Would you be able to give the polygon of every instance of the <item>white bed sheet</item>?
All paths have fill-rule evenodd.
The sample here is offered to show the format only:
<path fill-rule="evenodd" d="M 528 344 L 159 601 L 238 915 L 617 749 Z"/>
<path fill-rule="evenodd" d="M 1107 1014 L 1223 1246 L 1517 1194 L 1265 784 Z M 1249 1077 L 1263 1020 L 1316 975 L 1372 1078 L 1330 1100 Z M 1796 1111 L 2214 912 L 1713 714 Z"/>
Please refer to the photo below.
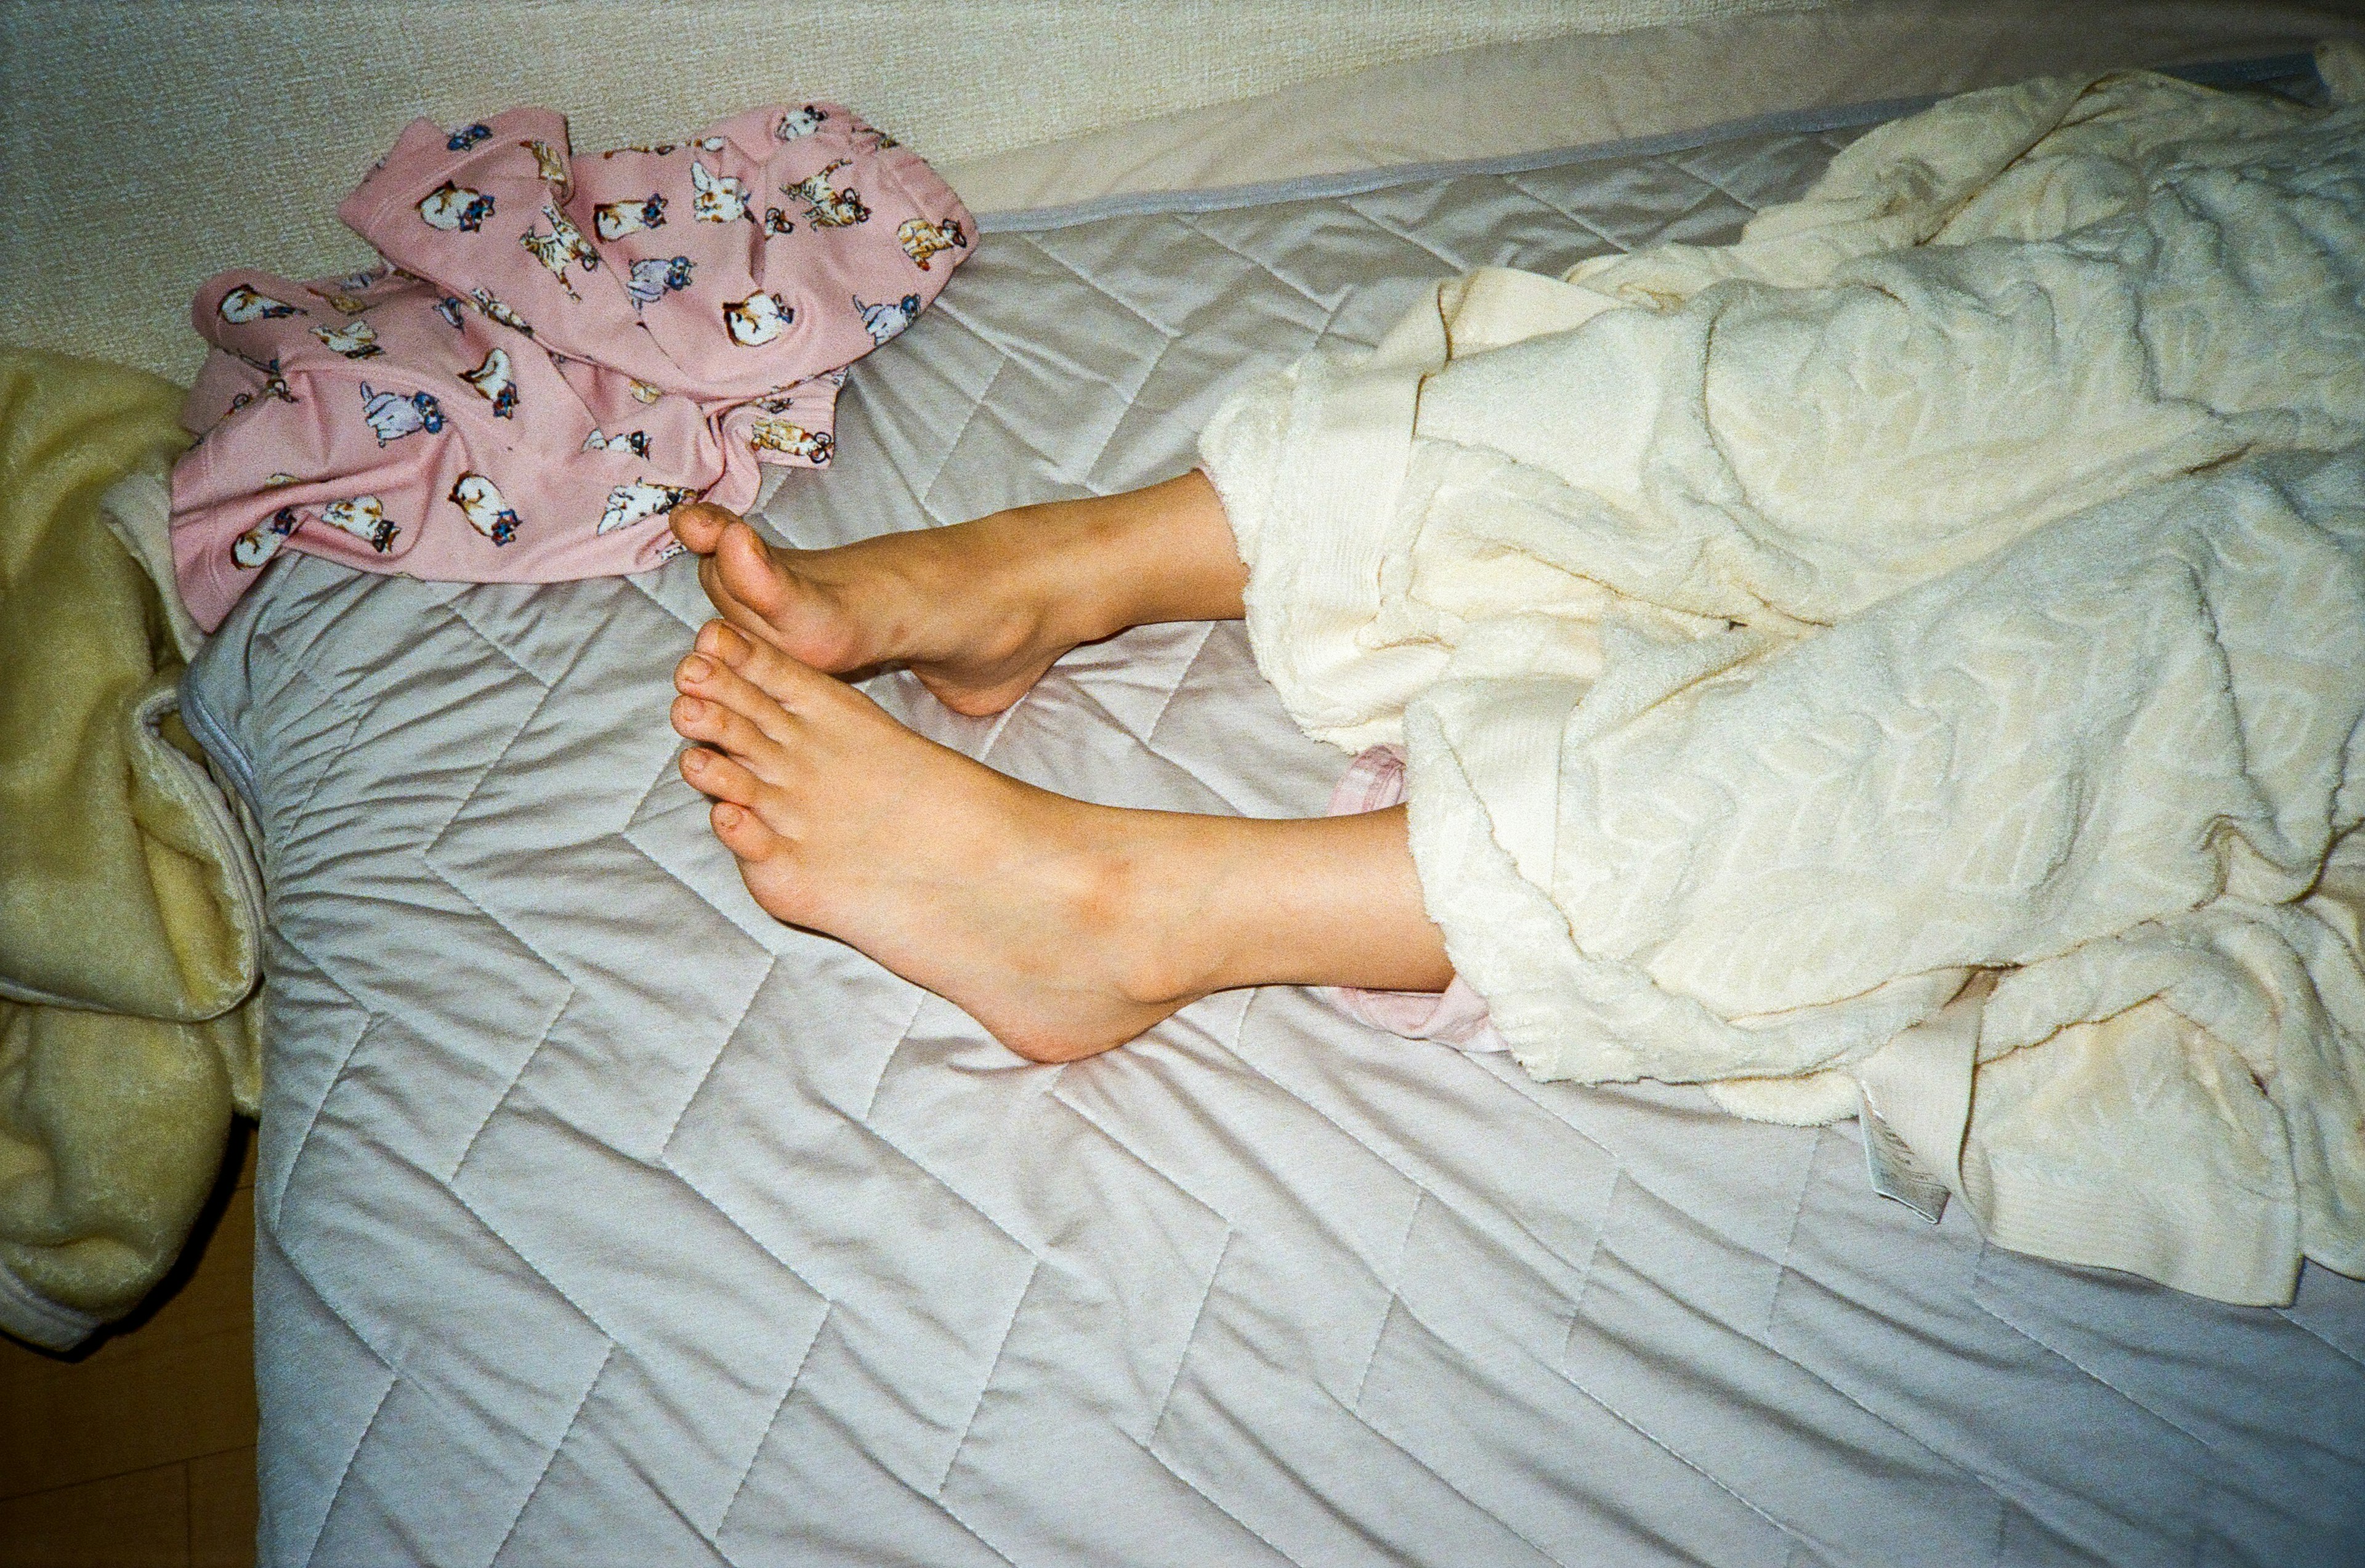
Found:
<path fill-rule="evenodd" d="M 419 584 L 288 557 L 237 612 L 192 671 L 188 716 L 248 792 L 266 842 L 270 1058 L 258 1182 L 258 1339 L 265 1562 L 2348 1562 L 2365 1531 L 2365 1286 L 2312 1269 L 2287 1310 L 2239 1309 L 1990 1249 L 1958 1215 L 1933 1227 L 1870 1193 L 1854 1126 L 1799 1130 L 1733 1121 L 1688 1091 L 1537 1085 L 1510 1063 L 1379 1035 L 1282 988 L 1210 997 L 1121 1052 L 1059 1069 L 1021 1063 L 952 1007 L 755 908 L 673 767 L 667 673 L 704 610 L 687 562 L 644 578 L 532 588 Z M 933 311 L 847 385 L 835 468 L 785 484 L 766 511 L 784 536 L 813 544 L 1161 477 L 1183 466 L 1199 420 L 1238 377 L 1317 343 L 1370 342 L 1424 280 L 1487 262 L 1556 270 L 1608 246 L 1729 234 L 1754 204 L 1795 193 L 1844 134 L 1794 125 L 1710 143 L 1227 206 L 1206 201 L 991 233 Z M 960 721 L 893 676 L 871 689 L 909 722 L 1019 777 L 1113 803 L 1274 815 L 1317 812 L 1344 758 L 1300 737 L 1256 677 L 1238 625 L 1149 628 L 1074 655 L 1009 715 Z"/>

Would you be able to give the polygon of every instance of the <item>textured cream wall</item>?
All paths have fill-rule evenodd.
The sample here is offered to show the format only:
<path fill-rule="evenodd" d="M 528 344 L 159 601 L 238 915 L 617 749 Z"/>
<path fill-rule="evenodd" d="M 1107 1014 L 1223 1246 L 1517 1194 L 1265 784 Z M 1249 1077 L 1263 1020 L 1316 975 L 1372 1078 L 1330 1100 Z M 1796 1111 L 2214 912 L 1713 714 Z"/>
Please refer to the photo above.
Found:
<path fill-rule="evenodd" d="M 510 103 L 536 102 L 569 114 L 578 147 L 658 139 L 759 101 L 831 97 L 852 105 L 934 160 L 970 157 L 1162 113 L 1258 95 L 1292 83 L 1486 42 L 1627 29 L 1703 17 L 1817 8 L 1821 0 L 0 0 L 0 341 L 134 363 L 185 380 L 201 356 L 185 309 L 201 279 L 233 263 L 309 276 L 369 259 L 334 218 L 332 206 L 411 117 L 457 124 Z"/>

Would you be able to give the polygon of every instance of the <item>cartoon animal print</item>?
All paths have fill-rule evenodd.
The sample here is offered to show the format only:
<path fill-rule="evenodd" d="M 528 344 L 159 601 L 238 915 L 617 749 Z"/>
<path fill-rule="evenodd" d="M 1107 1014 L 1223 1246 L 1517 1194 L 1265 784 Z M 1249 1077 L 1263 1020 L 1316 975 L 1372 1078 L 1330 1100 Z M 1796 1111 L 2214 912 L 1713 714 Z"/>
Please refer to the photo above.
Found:
<path fill-rule="evenodd" d="M 244 285 L 233 286 L 224 295 L 218 307 L 218 313 L 223 320 L 235 324 L 246 324 L 259 319 L 280 319 L 308 312 Z"/>
<path fill-rule="evenodd" d="M 446 498 L 459 506 L 470 524 L 496 545 L 505 545 L 514 538 L 520 521 L 515 511 L 508 507 L 493 482 L 479 473 L 463 472 Z"/>
<path fill-rule="evenodd" d="M 777 294 L 757 293 L 740 301 L 725 303 L 723 308 L 723 319 L 732 341 L 741 346 L 761 346 L 773 341 L 794 318 L 794 312 Z"/>
<path fill-rule="evenodd" d="M 770 451 L 802 459 L 819 465 L 829 463 L 834 442 L 829 432 L 810 432 L 787 420 L 760 418 L 752 427 L 748 437 L 751 448 L 757 451 Z"/>
<path fill-rule="evenodd" d="M 685 254 L 669 258 L 645 258 L 632 263 L 626 287 L 637 311 L 645 304 L 660 298 L 669 290 L 681 290 L 690 286 L 694 263 Z"/>
<path fill-rule="evenodd" d="M 807 205 L 806 219 L 815 228 L 844 228 L 866 221 L 871 214 L 852 187 L 841 190 L 831 185 L 827 175 L 851 162 L 846 159 L 835 160 L 804 180 L 781 185 L 782 193 Z"/>
<path fill-rule="evenodd" d="M 923 218 L 915 218 L 905 221 L 897 230 L 898 243 L 923 271 L 929 270 L 930 260 L 934 255 L 954 248 L 967 249 L 969 241 L 958 219 L 947 219 L 941 223 L 933 223 Z"/>
<path fill-rule="evenodd" d="M 596 532 L 602 534 L 667 511 L 698 494 L 694 488 L 651 484 L 642 479 L 612 488 Z"/>
<path fill-rule="evenodd" d="M 533 336 L 533 329 L 503 302 L 482 286 L 471 289 L 471 297 L 484 315 L 490 319 L 517 330 L 529 337 Z"/>
<path fill-rule="evenodd" d="M 447 138 L 446 147 L 449 151 L 465 151 L 492 135 L 490 129 L 483 123 L 475 123 L 451 132 Z"/>
<path fill-rule="evenodd" d="M 749 190 L 745 184 L 736 177 L 711 173 L 701 161 L 693 160 L 691 172 L 696 192 L 693 202 L 694 221 L 719 223 L 734 221 L 747 215 Z"/>
<path fill-rule="evenodd" d="M 620 432 L 611 438 L 595 428 L 587 438 L 581 451 L 595 451 L 629 452 L 637 457 L 647 458 L 651 444 L 646 432 L 640 431 Z"/>
<path fill-rule="evenodd" d="M 364 292 L 395 274 L 396 270 L 389 265 L 375 269 L 366 269 L 350 273 L 338 279 L 336 286 L 339 289 L 354 294 Z"/>
<path fill-rule="evenodd" d="M 440 433 L 445 420 L 436 398 L 422 390 L 407 396 L 390 391 L 375 391 L 365 382 L 359 386 L 364 415 L 381 446 L 416 432 Z"/>
<path fill-rule="evenodd" d="M 312 334 L 328 347 L 348 358 L 357 360 L 379 355 L 384 351 L 377 345 L 375 330 L 366 321 L 357 319 L 336 326 L 316 325 L 311 330 Z"/>
<path fill-rule="evenodd" d="M 633 145 L 609 150 L 601 153 L 602 159 L 609 159 L 624 152 L 631 152 L 661 156 L 669 154 L 678 150 L 680 144 L 675 143 L 659 143 L 653 145 Z"/>
<path fill-rule="evenodd" d="M 910 293 L 898 301 L 866 305 L 856 295 L 853 301 L 875 346 L 886 343 L 907 328 L 922 308 L 919 295 Z"/>
<path fill-rule="evenodd" d="M 435 308 L 438 314 L 454 330 L 461 330 L 463 326 L 462 311 L 463 303 L 457 297 L 444 296 L 437 301 Z"/>
<path fill-rule="evenodd" d="M 600 260 L 578 229 L 551 202 L 544 202 L 541 215 L 552 224 L 552 232 L 545 235 L 532 228 L 521 235 L 521 243 L 552 274 L 573 299 L 581 299 L 566 274 L 570 262 L 578 263 L 586 273 L 598 269 Z"/>
<path fill-rule="evenodd" d="M 545 219 L 551 223 L 555 235 L 566 242 L 585 272 L 595 271 L 602 264 L 597 252 L 577 226 L 560 211 L 554 202 L 545 202 L 542 210 Z"/>
<path fill-rule="evenodd" d="M 520 147 L 529 151 L 535 160 L 539 175 L 545 183 L 557 189 L 563 196 L 571 186 L 571 173 L 565 158 L 546 142 L 539 139 L 529 139 L 518 142 Z"/>
<path fill-rule="evenodd" d="M 785 114 L 775 129 L 776 139 L 785 143 L 816 132 L 829 118 L 826 112 L 808 105 Z"/>
<path fill-rule="evenodd" d="M 512 361 L 502 348 L 495 346 L 489 349 L 483 361 L 475 371 L 461 372 L 461 377 L 491 403 L 494 417 L 511 418 L 518 399 L 512 378 Z"/>
<path fill-rule="evenodd" d="M 385 517 L 382 504 L 375 495 L 364 495 L 331 503 L 321 510 L 322 521 L 369 543 L 374 551 L 384 553 L 389 548 L 400 529 Z"/>
<path fill-rule="evenodd" d="M 635 399 L 645 405 L 654 405 L 662 396 L 662 390 L 652 384 L 635 379 L 629 382 L 629 390 Z"/>
<path fill-rule="evenodd" d="M 761 227 L 767 237 L 779 237 L 793 232 L 793 224 L 782 208 L 775 207 L 766 208 Z"/>
<path fill-rule="evenodd" d="M 617 201 L 600 204 L 594 208 L 595 230 L 600 239 L 612 241 L 632 233 L 664 226 L 667 198 L 660 193 L 653 193 L 644 201 Z"/>
<path fill-rule="evenodd" d="M 884 131 L 869 125 L 857 123 L 852 134 L 857 145 L 866 147 L 869 151 L 875 151 L 902 145 L 895 138 Z"/>
<path fill-rule="evenodd" d="M 282 487 L 300 482 L 298 476 L 291 473 L 276 472 L 267 476 L 263 483 L 264 487 Z"/>
<path fill-rule="evenodd" d="M 359 315 L 369 308 L 369 303 L 359 297 L 385 279 L 386 274 L 364 271 L 348 274 L 328 288 L 308 285 L 308 290 L 341 312 L 349 315 Z"/>
<path fill-rule="evenodd" d="M 281 372 L 279 357 L 275 355 L 267 364 L 239 353 L 238 358 L 265 377 L 259 394 L 241 391 L 234 396 L 224 414 L 225 418 L 254 402 L 258 396 L 267 399 L 274 399 L 293 405 L 298 401 L 293 395 Z"/>
<path fill-rule="evenodd" d="M 258 569 L 277 554 L 285 541 L 299 525 L 300 520 L 295 507 L 282 509 L 265 522 L 257 525 L 232 542 L 230 552 L 234 566 L 242 569 Z"/>
<path fill-rule="evenodd" d="M 495 211 L 495 197 L 447 181 L 417 204 L 422 220 L 438 230 L 476 232 Z"/>
<path fill-rule="evenodd" d="M 520 235 L 521 242 L 555 278 L 571 297 L 579 300 L 580 297 L 566 275 L 566 268 L 571 257 L 570 249 L 556 233 L 546 234 L 531 228 Z"/>

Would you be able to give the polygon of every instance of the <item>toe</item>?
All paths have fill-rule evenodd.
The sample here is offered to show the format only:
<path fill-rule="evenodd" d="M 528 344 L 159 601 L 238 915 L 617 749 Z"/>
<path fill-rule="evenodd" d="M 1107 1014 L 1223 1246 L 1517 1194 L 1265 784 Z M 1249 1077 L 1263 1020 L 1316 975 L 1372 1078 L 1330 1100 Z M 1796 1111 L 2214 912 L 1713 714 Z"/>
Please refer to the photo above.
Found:
<path fill-rule="evenodd" d="M 701 555 L 709 555 L 713 553 L 722 535 L 730 523 L 741 521 L 737 515 L 717 505 L 701 501 L 677 506 L 669 514 L 670 526 L 675 535 L 688 549 Z"/>
<path fill-rule="evenodd" d="M 722 589 L 758 615 L 769 616 L 780 610 L 785 596 L 780 569 L 762 538 L 744 521 L 734 519 L 721 529 L 713 548 L 716 574 Z"/>
<path fill-rule="evenodd" d="M 775 703 L 793 711 L 817 701 L 830 701 L 852 692 L 852 689 L 832 677 L 789 655 L 768 642 L 751 638 L 725 624 L 714 628 L 713 646 L 709 648 L 702 632 L 700 646 L 712 653 L 751 689 Z"/>
<path fill-rule="evenodd" d="M 744 861 L 764 861 L 771 858 L 786 847 L 786 842 L 771 830 L 753 810 L 730 801 L 718 800 L 710 809 L 710 820 L 716 835 L 734 855 Z"/>
<path fill-rule="evenodd" d="M 676 698 L 670 711 L 671 723 L 678 734 L 717 749 L 762 776 L 777 778 L 782 770 L 780 738 L 735 704 L 725 700 L 718 680 L 695 696 L 687 692 Z"/>
<path fill-rule="evenodd" d="M 728 624 L 737 628 L 752 638 L 768 642 L 778 634 L 764 616 L 742 601 L 728 587 L 714 557 L 710 555 L 700 559 L 698 570 L 701 588 L 722 619 L 714 624 Z"/>
<path fill-rule="evenodd" d="M 703 624 L 694 637 L 694 646 L 697 652 L 721 663 L 735 667 L 745 659 L 749 647 L 757 640 L 729 620 L 712 620 Z"/>
<path fill-rule="evenodd" d="M 677 666 L 676 685 L 685 695 L 711 700 L 744 716 L 772 739 L 786 744 L 792 738 L 788 714 L 808 705 L 818 689 L 846 690 L 839 683 L 728 627 L 717 625 L 701 633 L 697 649 Z M 752 670 L 785 666 L 792 678 L 772 679 L 768 687 L 751 678 Z M 792 700 L 784 703 L 779 692 Z"/>
<path fill-rule="evenodd" d="M 745 765 L 722 753 L 703 746 L 693 746 L 684 751 L 678 764 L 682 776 L 693 789 L 719 801 L 727 801 L 752 810 L 763 783 Z"/>

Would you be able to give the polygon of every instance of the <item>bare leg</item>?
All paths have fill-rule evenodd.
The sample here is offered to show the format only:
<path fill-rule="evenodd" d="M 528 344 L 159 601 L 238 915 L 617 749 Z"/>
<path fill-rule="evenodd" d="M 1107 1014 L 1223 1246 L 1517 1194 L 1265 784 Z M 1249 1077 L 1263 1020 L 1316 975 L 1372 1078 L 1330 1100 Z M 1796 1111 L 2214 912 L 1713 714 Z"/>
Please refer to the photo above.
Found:
<path fill-rule="evenodd" d="M 686 779 L 714 800 L 712 823 L 758 902 L 779 919 L 839 937 L 905 978 L 958 1003 L 1011 1049 L 1039 1061 L 1070 1060 L 1123 1044 L 1187 1002 L 1219 990 L 1261 983 L 1319 983 L 1440 991 L 1452 977 L 1440 934 L 1425 916 L 1401 810 L 1290 823 L 1118 809 L 1079 802 L 1008 778 L 907 730 L 859 692 L 718 622 L 709 624 L 678 670 L 674 727 L 697 743 L 681 759 Z"/>
<path fill-rule="evenodd" d="M 892 663 L 904 665 L 955 711 L 982 715 L 1009 707 L 1068 649 L 1141 623 L 1240 617 L 1246 574 L 1214 487 L 1196 471 L 1164 483 L 1113 497 L 1020 508 L 962 524 L 891 534 L 825 551 L 775 550 L 734 513 L 701 503 L 676 509 L 673 532 L 701 559 L 701 580 L 723 618 L 814 669 L 841 674 Z"/>

